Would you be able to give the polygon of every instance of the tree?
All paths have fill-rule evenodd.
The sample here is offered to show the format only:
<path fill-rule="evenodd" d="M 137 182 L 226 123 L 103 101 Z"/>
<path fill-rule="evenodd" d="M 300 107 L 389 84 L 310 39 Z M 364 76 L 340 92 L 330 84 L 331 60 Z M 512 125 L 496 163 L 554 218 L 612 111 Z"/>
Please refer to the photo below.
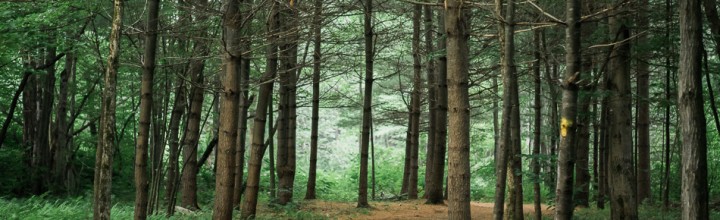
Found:
<path fill-rule="evenodd" d="M 260 86 L 258 94 L 258 101 L 256 106 L 253 127 L 251 133 L 252 146 L 248 163 L 248 174 L 245 192 L 245 198 L 242 203 L 241 210 L 241 219 L 247 219 L 255 216 L 258 196 L 261 166 L 266 146 L 264 142 L 265 130 L 265 122 L 268 112 L 272 120 L 272 111 L 268 111 L 271 107 L 274 79 L 277 71 L 278 59 L 277 53 L 278 49 L 276 41 L 278 37 L 279 17 L 277 2 L 273 2 L 270 6 L 266 27 L 268 32 L 267 36 L 266 59 L 266 71 L 260 81 Z M 270 140 L 273 135 L 268 135 Z M 271 153 L 269 157 L 274 157 Z M 271 190 L 275 190 L 273 186 Z"/>
<path fill-rule="evenodd" d="M 358 187 L 358 202 L 357 207 L 362 208 L 370 207 L 367 198 L 368 154 L 370 134 L 370 126 L 372 115 L 371 107 L 372 103 L 373 64 L 374 58 L 373 38 L 374 36 L 372 22 L 373 0 L 365 0 L 364 17 L 365 65 L 365 81 L 362 122 L 362 128 L 360 146 L 360 173 Z"/>
<path fill-rule="evenodd" d="M 649 56 L 649 51 L 642 47 L 638 54 L 637 69 L 637 85 L 636 87 L 638 96 L 636 102 L 637 116 L 636 120 L 637 166 L 637 194 L 638 202 L 643 202 L 651 198 L 650 159 L 650 129 L 649 87 L 649 82 L 650 71 L 648 63 Z M 638 31 L 645 31 L 649 30 L 649 21 L 648 14 L 646 9 L 638 9 L 637 21 Z M 647 35 L 639 35 L 637 41 L 640 43 L 647 41 Z M 640 0 L 639 5 L 649 5 L 649 0 Z"/>
<path fill-rule="evenodd" d="M 447 61 L 445 29 L 445 10 L 439 10 L 437 18 L 438 28 L 437 45 L 439 53 L 436 59 L 437 65 L 435 76 L 436 83 L 433 86 L 436 92 L 434 109 L 435 125 L 433 134 L 428 134 L 434 136 L 434 146 L 429 145 L 433 150 L 431 184 L 428 191 L 428 197 L 426 203 L 431 204 L 443 204 L 443 180 L 445 176 L 445 165 L 447 134 L 447 104 L 448 100 L 447 85 Z M 443 3 L 443 0 L 438 1 Z"/>
<path fill-rule="evenodd" d="M 427 91 L 426 95 L 428 102 L 428 125 L 426 149 L 425 174 L 425 187 L 424 189 L 425 193 L 424 198 L 429 198 L 429 193 L 432 184 L 436 184 L 432 179 L 433 175 L 434 155 L 434 146 L 436 146 L 435 136 L 436 130 L 436 106 L 437 100 L 435 84 L 436 84 L 435 74 L 436 70 L 435 65 L 435 60 L 428 58 L 426 66 L 426 85 Z M 432 24 L 433 20 L 432 18 L 433 12 L 430 6 L 424 6 L 423 12 L 425 33 L 424 32 L 425 48 L 425 55 L 428 56 L 434 53 L 434 47 L 433 42 L 434 38 L 433 34 L 435 30 Z"/>
<path fill-rule="evenodd" d="M 630 71 L 630 45 L 627 41 L 614 46 L 610 58 L 608 71 L 610 79 L 608 83 L 609 97 L 609 136 L 608 143 L 609 149 L 608 166 L 612 169 L 608 169 L 608 181 L 610 192 L 611 215 L 613 219 L 637 219 L 637 203 L 636 180 L 634 173 L 632 139 L 632 125 Z M 630 31 L 626 24 L 625 20 L 621 14 L 616 14 L 617 16 L 610 18 L 610 22 L 611 33 L 616 33 L 616 41 L 622 42 L 630 37 Z"/>
<path fill-rule="evenodd" d="M 158 17 L 160 5 L 159 0 L 152 0 L 147 2 L 148 11 L 147 26 L 145 33 L 145 49 L 143 59 L 143 70 L 141 84 L 141 96 L 139 124 L 139 130 L 136 148 L 135 163 L 135 204 L 134 215 L 135 219 L 146 219 L 148 206 L 148 176 L 147 171 L 148 149 L 148 143 L 150 127 L 150 123 L 153 106 L 153 81 L 155 70 L 155 59 L 157 44 L 157 35 Z"/>
<path fill-rule="evenodd" d="M 523 219 L 522 182 L 522 170 L 520 126 L 520 116 L 518 86 L 518 78 L 515 63 L 515 44 L 514 39 L 515 25 L 514 16 L 515 18 L 514 0 L 507 0 L 506 12 L 504 16 L 505 22 L 503 35 L 504 39 L 503 50 L 502 54 L 503 58 L 503 67 L 504 87 L 507 87 L 504 94 L 504 102 L 509 102 L 510 107 L 510 111 L 503 111 L 504 115 L 509 114 L 510 123 L 502 126 L 509 126 L 509 130 L 505 130 L 508 134 L 504 134 L 503 144 L 505 145 L 507 169 L 508 201 L 507 219 Z"/>
<path fill-rule="evenodd" d="M 560 142 L 557 165 L 558 172 L 556 188 L 556 212 L 555 219 L 572 219 L 574 206 L 572 202 L 573 186 L 573 171 L 575 160 L 574 155 L 574 146 L 576 142 L 576 122 L 578 91 L 579 88 L 577 84 L 580 74 L 580 38 L 581 34 L 580 9 L 581 5 L 579 0 L 568 0 L 566 4 L 566 56 L 566 70 L 565 77 L 562 81 L 562 108 L 560 124 Z"/>
<path fill-rule="evenodd" d="M 447 68 L 449 125 L 448 130 L 449 147 L 448 154 L 448 213 L 450 219 L 470 219 L 470 193 L 469 138 L 469 115 L 470 111 L 468 89 L 468 75 L 469 61 L 467 44 L 470 33 L 470 22 L 468 10 L 463 7 L 461 0 L 446 1 L 445 18 L 445 31 L 447 35 Z"/>
<path fill-rule="evenodd" d="M 417 199 L 418 169 L 419 139 L 420 131 L 420 111 L 421 83 L 422 85 L 421 74 L 422 69 L 420 55 L 420 22 L 422 15 L 422 6 L 416 3 L 413 7 L 413 29 L 412 40 L 413 62 L 413 87 L 411 96 L 410 133 L 410 172 L 408 186 L 408 199 Z"/>
<path fill-rule="evenodd" d="M 298 27 L 297 22 L 298 16 L 297 8 L 291 4 L 290 7 L 281 7 L 279 11 L 281 31 L 287 33 L 279 38 L 280 64 L 278 71 L 280 84 L 279 94 L 280 98 L 280 102 L 278 106 L 279 114 L 278 120 L 277 151 L 277 158 L 276 162 L 278 182 L 278 204 L 285 205 L 292 201 L 296 164 L 296 134 L 297 82 L 298 78 L 296 74 L 297 68 L 298 40 Z"/>
<path fill-rule="evenodd" d="M 702 35 L 702 15 L 700 1 L 679 0 L 680 32 L 680 49 L 678 93 L 679 125 L 683 145 L 682 152 L 682 184 L 681 189 L 682 219 L 709 219 L 708 199 L 706 122 L 704 108 L 704 103 L 701 80 L 702 73 L 701 69 Z"/>
<path fill-rule="evenodd" d="M 117 75 L 119 66 L 120 44 L 120 35 L 122 24 L 123 0 L 113 0 L 113 7 L 112 27 L 110 36 L 109 55 L 107 59 L 107 68 L 104 77 L 104 89 L 102 95 L 99 138 L 96 153 L 93 199 L 93 219 L 110 219 L 110 210 L 112 206 L 111 202 L 112 166 L 116 138 L 115 125 L 116 94 L 117 88 Z"/>
<path fill-rule="evenodd" d="M 493 212 L 493 219 L 500 220 L 504 219 L 505 211 L 505 199 L 506 195 L 508 167 L 507 164 L 509 152 L 510 136 L 510 129 L 512 105 L 510 98 L 511 80 L 510 75 L 506 73 L 511 69 L 504 50 L 506 42 L 505 33 L 506 35 L 503 13 L 503 0 L 495 0 L 495 11 L 497 18 L 498 32 L 498 40 L 501 47 L 501 52 L 500 61 L 502 66 L 501 71 L 504 85 L 503 90 L 503 104 L 501 124 L 498 141 L 494 146 L 496 183 L 495 186 L 495 198 Z M 494 85 L 498 84 L 494 81 Z"/>
<path fill-rule="evenodd" d="M 238 81 L 241 51 L 240 44 L 240 33 L 242 20 L 243 16 L 239 8 L 239 1 L 227 0 L 224 4 L 223 26 L 224 32 L 222 48 L 225 48 L 222 53 L 224 74 L 222 76 L 220 98 L 220 115 L 219 130 L 216 165 L 217 165 L 215 191 L 216 189 L 213 213 L 213 219 L 232 219 L 232 207 L 234 176 L 236 138 L 238 115 Z"/>
<path fill-rule="evenodd" d="M 318 136 L 319 105 L 320 93 L 320 85 L 319 87 L 321 70 L 321 47 L 322 39 L 321 32 L 323 20 L 322 14 L 323 0 L 315 0 L 314 4 L 313 31 L 313 63 L 312 86 L 312 94 L 311 139 L 310 166 L 309 164 L 307 188 L 305 198 L 307 200 L 311 200 L 316 198 L 316 192 L 315 188 L 316 184 L 317 160 Z"/>
<path fill-rule="evenodd" d="M 250 96 L 249 87 L 251 60 L 251 42 L 247 38 L 248 33 L 247 29 L 242 34 L 240 44 L 240 48 L 239 85 L 240 92 L 239 95 L 239 110 L 240 112 L 238 120 L 237 142 L 235 158 L 234 176 L 233 207 L 240 208 L 241 197 L 244 191 L 243 182 L 243 178 L 245 162 L 247 123 L 249 108 L 253 101 L 253 96 Z M 241 12 L 248 15 L 248 1 L 241 1 L 239 6 L 243 11 Z M 248 23 L 252 22 L 253 14 L 249 14 L 249 17 L 244 19 L 242 23 Z"/>
<path fill-rule="evenodd" d="M 536 219 L 542 219 L 541 195 L 540 180 L 540 164 L 539 160 L 540 154 L 542 117 L 541 82 L 540 68 L 541 62 L 540 44 L 541 32 L 540 30 L 534 31 L 533 40 L 534 56 L 535 60 L 533 64 L 534 98 L 534 111 L 533 134 L 533 144 L 532 152 L 533 156 L 531 164 L 533 174 L 535 178 L 533 178 L 533 186 L 534 208 L 535 212 L 533 216 Z"/>

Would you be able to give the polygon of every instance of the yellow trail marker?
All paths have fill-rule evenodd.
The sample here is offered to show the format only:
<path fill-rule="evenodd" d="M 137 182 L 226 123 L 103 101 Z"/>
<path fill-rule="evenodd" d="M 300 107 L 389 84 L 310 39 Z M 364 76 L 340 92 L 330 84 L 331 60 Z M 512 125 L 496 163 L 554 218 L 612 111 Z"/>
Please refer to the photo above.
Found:
<path fill-rule="evenodd" d="M 566 137 L 567 135 L 567 131 L 570 126 L 572 126 L 573 121 L 563 117 L 561 120 L 561 126 L 560 133 L 562 137 Z"/>

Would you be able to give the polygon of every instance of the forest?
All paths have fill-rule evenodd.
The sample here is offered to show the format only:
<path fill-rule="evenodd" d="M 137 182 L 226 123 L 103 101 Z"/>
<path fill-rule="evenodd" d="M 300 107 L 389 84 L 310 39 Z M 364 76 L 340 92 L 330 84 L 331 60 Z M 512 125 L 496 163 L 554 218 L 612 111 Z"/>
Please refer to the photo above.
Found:
<path fill-rule="evenodd" d="M 0 151 L 0 219 L 532 219 L 720 219 L 720 121 L 716 93 L 720 91 L 720 16 L 716 0 L 331 0 L 0 0 Z"/>

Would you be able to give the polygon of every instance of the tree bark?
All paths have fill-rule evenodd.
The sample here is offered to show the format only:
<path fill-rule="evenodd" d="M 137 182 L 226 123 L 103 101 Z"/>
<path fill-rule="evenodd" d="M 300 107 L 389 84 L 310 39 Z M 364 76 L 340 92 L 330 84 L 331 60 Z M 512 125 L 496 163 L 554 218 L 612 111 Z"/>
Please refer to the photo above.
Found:
<path fill-rule="evenodd" d="M 240 43 L 241 53 L 240 52 L 239 81 L 239 109 L 237 137 L 235 160 L 234 169 L 233 207 L 239 210 L 242 195 L 244 191 L 245 187 L 243 187 L 243 179 L 245 163 L 246 140 L 247 126 L 247 121 L 249 108 L 253 101 L 248 89 L 250 80 L 251 44 L 250 40 L 247 40 L 244 32 Z M 241 1 L 239 6 L 241 9 L 243 14 L 248 14 L 249 8 L 246 1 Z M 244 19 L 242 23 L 248 23 L 252 22 L 252 15 L 249 15 L 249 17 Z"/>
<path fill-rule="evenodd" d="M 464 10 L 461 0 L 446 1 L 445 18 L 445 31 L 447 35 L 447 70 L 449 123 L 448 130 L 449 147 L 448 164 L 448 209 L 449 219 L 470 219 L 470 181 L 469 148 L 470 110 L 468 88 L 468 70 L 469 66 L 468 47 L 468 41 L 470 30 L 470 16 L 467 10 Z"/>
<path fill-rule="evenodd" d="M 240 33 L 242 20 L 243 16 L 240 10 L 240 2 L 233 0 L 228 0 L 224 2 L 223 29 L 222 44 L 222 57 L 223 69 L 221 77 L 221 81 L 219 121 L 219 130 L 216 163 L 215 199 L 213 213 L 213 219 L 232 219 L 232 212 L 235 158 L 238 118 L 238 99 L 239 93 L 238 86 L 239 66 L 241 62 Z"/>
<path fill-rule="evenodd" d="M 372 95 L 373 73 L 374 50 L 373 39 L 374 35 L 372 23 L 373 0 L 365 0 L 364 17 L 364 29 L 365 51 L 365 82 L 363 108 L 362 132 L 360 144 L 360 168 L 358 196 L 358 202 L 357 207 L 362 208 L 370 207 L 367 197 L 368 156 L 370 125 L 372 114 L 371 108 L 372 104 Z"/>
<path fill-rule="evenodd" d="M 534 56 L 535 60 L 533 64 L 534 96 L 534 108 L 533 141 L 532 156 L 533 154 L 531 165 L 534 176 L 533 181 L 534 211 L 534 218 L 540 220 L 542 219 L 541 195 L 540 180 L 540 163 L 539 163 L 541 139 L 542 113 L 541 86 L 540 59 L 541 61 L 540 44 L 541 32 L 535 29 L 533 37 Z"/>
<path fill-rule="evenodd" d="M 428 192 L 428 198 L 426 203 L 431 204 L 443 204 L 443 185 L 445 174 L 445 165 L 447 133 L 447 103 L 448 99 L 447 90 L 447 54 L 445 50 L 446 46 L 445 29 L 445 10 L 439 10 L 437 17 L 438 30 L 437 46 L 440 53 L 437 58 L 438 67 L 436 70 L 436 83 L 434 86 L 436 94 L 435 99 L 436 101 L 434 107 L 435 111 L 434 115 L 436 124 L 435 129 L 435 133 L 428 135 L 434 135 L 434 139 L 435 143 L 432 147 L 433 151 L 432 166 L 432 183 Z M 443 3 L 443 0 L 438 1 Z"/>
<path fill-rule="evenodd" d="M 241 219 L 246 219 L 255 216 L 256 211 L 259 187 L 261 166 L 266 146 L 264 142 L 266 118 L 268 114 L 272 117 L 271 105 L 274 80 L 278 67 L 278 59 L 277 54 L 278 48 L 276 43 L 279 24 L 278 6 L 274 1 L 270 7 L 266 28 L 268 32 L 267 38 L 266 65 L 266 72 L 261 78 L 253 126 L 251 133 L 252 146 L 248 163 L 248 171 L 247 182 L 245 192 L 245 198 L 242 203 L 241 210 Z M 275 175 L 271 167 L 271 176 Z M 271 186 L 271 193 L 275 188 Z M 271 159 L 274 156 L 270 154 Z M 273 176 L 270 181 L 274 180 Z M 272 139 L 272 135 L 269 135 Z"/>
<path fill-rule="evenodd" d="M 573 188 L 573 170 L 575 163 L 574 148 L 577 136 L 576 131 L 576 120 L 578 96 L 578 87 L 577 82 L 580 76 L 580 61 L 581 57 L 580 50 L 581 25 L 580 20 L 581 5 L 579 0 L 568 0 L 566 4 L 566 48 L 566 71 L 564 79 L 562 80 L 563 88 L 562 108 L 560 124 L 560 143 L 558 155 L 558 162 L 556 192 L 556 212 L 555 219 L 571 219 L 573 215 L 573 211 L 574 207 L 572 202 Z"/>
<path fill-rule="evenodd" d="M 313 52 L 313 64 L 312 87 L 311 134 L 311 146 L 307 186 L 305 198 L 307 200 L 311 200 L 316 198 L 316 183 L 317 161 L 318 135 L 319 105 L 320 88 L 319 85 L 320 81 L 321 55 L 321 44 L 322 42 L 321 29 L 323 21 L 322 15 L 323 0 L 315 0 L 314 3 L 313 32 L 313 39 L 314 43 Z"/>
<path fill-rule="evenodd" d="M 115 127 L 115 120 L 117 81 L 117 76 L 119 64 L 120 46 L 120 35 L 122 24 L 122 20 L 123 0 L 114 0 L 113 5 L 113 16 L 111 32 L 109 40 L 109 54 L 107 62 L 107 69 L 104 76 L 104 88 L 102 98 L 99 139 L 96 151 L 96 156 L 93 198 L 93 219 L 110 219 L 111 199 L 112 167 L 113 157 L 115 150 L 115 140 L 116 136 Z"/>
<path fill-rule="evenodd" d="M 202 108 L 204 96 L 204 59 L 192 59 L 189 65 L 189 74 L 192 78 L 193 84 L 190 95 L 190 106 L 182 146 L 183 159 L 181 193 L 181 206 L 188 209 L 193 210 L 199 209 L 197 194 L 197 175 L 199 168 L 197 158 L 198 143 L 200 135 L 200 128 Z M 201 33 L 195 44 L 194 53 L 201 57 L 206 57 L 210 51 L 208 43 L 204 38 L 206 33 Z M 208 3 L 207 0 L 194 0 L 196 10 L 207 7 Z M 207 15 L 198 12 L 197 18 L 198 22 L 202 23 L 208 19 Z"/>
<path fill-rule="evenodd" d="M 503 63 L 504 74 L 506 78 L 506 82 L 504 82 L 504 86 L 508 87 L 507 101 L 509 101 L 511 106 L 510 111 L 502 114 L 510 114 L 509 133 L 509 139 L 504 140 L 507 153 L 507 173 L 508 196 L 507 219 L 523 219 L 522 166 L 521 161 L 520 121 L 518 77 L 516 71 L 514 50 L 515 45 L 514 40 L 514 31 L 515 27 L 514 18 L 515 17 L 514 0 L 507 0 L 504 18 L 505 22 L 504 26 Z"/>
<path fill-rule="evenodd" d="M 505 0 L 495 0 L 495 13 L 498 20 L 498 40 L 501 48 L 500 52 L 501 74 L 503 82 L 503 104 L 501 124 L 499 132 L 499 136 L 495 146 L 495 172 L 496 176 L 495 191 L 495 198 L 493 212 L 493 219 L 498 220 L 505 219 L 505 204 L 508 174 L 508 166 L 507 166 L 509 155 L 510 129 L 512 105 L 510 94 L 511 85 L 510 81 L 511 79 L 508 73 L 510 69 L 507 62 L 507 58 L 505 48 L 506 40 L 505 36 L 506 32 L 505 28 L 503 6 Z M 492 82 L 496 85 L 496 81 Z"/>
<path fill-rule="evenodd" d="M 155 61 L 157 45 L 157 31 L 160 2 L 159 0 L 151 0 L 147 2 L 148 13 L 147 28 L 144 34 L 145 40 L 143 61 L 142 66 L 143 71 L 141 80 L 140 103 L 139 130 L 135 151 L 135 164 L 134 168 L 135 188 L 135 198 L 134 219 L 146 219 L 148 210 L 148 175 L 147 171 L 148 151 L 148 144 L 150 129 L 150 124 L 153 107 L 153 82 L 155 71 Z"/>
<path fill-rule="evenodd" d="M 636 183 L 636 178 L 634 173 L 632 135 L 632 110 L 630 75 L 630 46 L 628 41 L 615 46 L 614 47 L 610 56 L 609 67 L 610 80 L 608 84 L 609 96 L 609 139 L 607 143 L 609 147 L 608 170 L 608 180 L 610 192 L 611 215 L 613 219 L 638 219 Z M 610 23 L 611 33 L 617 33 L 616 41 L 622 42 L 630 37 L 630 30 L 625 25 L 624 18 L 620 17 L 611 17 L 609 23 Z"/>
<path fill-rule="evenodd" d="M 650 138 L 649 125 L 650 121 L 649 100 L 649 82 L 650 71 L 648 63 L 648 58 L 649 50 L 641 49 L 638 54 L 637 71 L 637 108 L 636 129 L 637 135 L 636 139 L 637 145 L 637 198 L 639 204 L 651 198 L 650 160 Z M 637 32 L 649 30 L 649 23 L 646 9 L 638 8 L 637 25 L 639 30 Z M 638 36 L 637 41 L 641 44 L 647 41 L 647 35 L 642 34 Z M 640 0 L 639 5 L 648 5 L 648 0 Z"/>
<path fill-rule="evenodd" d="M 279 47 L 280 55 L 280 67 L 278 71 L 280 78 L 280 93 L 278 138 L 277 157 L 276 161 L 278 182 L 278 198 L 277 202 L 281 205 L 285 205 L 293 200 L 294 184 L 296 161 L 295 154 L 296 118 L 296 114 L 297 78 L 296 74 L 298 46 L 297 14 L 296 8 L 291 5 L 291 8 L 283 7 L 279 10 L 280 16 L 280 27 L 282 31 L 288 33 L 279 39 L 281 39 Z"/>
<path fill-rule="evenodd" d="M 709 219 L 708 198 L 707 143 L 703 93 L 701 80 L 702 74 L 701 68 L 702 30 L 701 7 L 699 1 L 681 0 L 679 4 L 680 22 L 680 54 L 679 67 L 680 73 L 678 85 L 678 102 L 681 136 L 683 145 L 682 152 L 682 185 L 681 189 L 682 219 Z"/>
<path fill-rule="evenodd" d="M 425 176 L 425 187 L 424 189 L 425 193 L 424 198 L 429 198 L 429 193 L 432 184 L 437 184 L 432 180 L 433 174 L 434 146 L 436 146 L 436 140 L 435 136 L 437 123 L 436 120 L 436 107 L 437 99 L 436 95 L 435 62 L 433 59 L 427 59 L 427 71 L 426 75 L 427 81 L 426 85 L 427 91 L 426 95 L 428 102 L 428 131 L 426 147 Z M 433 43 L 434 37 L 433 33 L 435 30 L 432 24 L 433 20 L 432 21 L 433 12 L 430 6 L 425 6 L 423 11 L 424 15 L 424 26 L 425 54 L 428 58 L 434 52 Z"/>
<path fill-rule="evenodd" d="M 422 70 L 420 54 L 420 23 L 422 15 L 422 6 L 415 3 L 413 10 L 413 16 L 412 20 L 413 26 L 412 42 L 413 64 L 413 88 L 411 98 L 411 113 L 410 122 L 411 142 L 410 172 L 408 188 L 408 199 L 417 199 L 418 170 L 419 139 L 420 129 L 420 101 L 422 81 L 421 80 L 421 72 Z"/>

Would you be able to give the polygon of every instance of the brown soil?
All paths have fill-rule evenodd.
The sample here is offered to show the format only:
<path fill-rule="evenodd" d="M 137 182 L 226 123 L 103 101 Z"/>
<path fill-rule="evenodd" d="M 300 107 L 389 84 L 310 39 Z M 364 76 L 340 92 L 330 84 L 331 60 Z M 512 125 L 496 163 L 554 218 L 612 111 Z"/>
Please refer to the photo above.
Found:
<path fill-rule="evenodd" d="M 311 212 L 332 219 L 399 219 L 447 219 L 447 205 L 428 205 L 424 204 L 424 200 L 410 200 L 406 201 L 386 202 L 370 202 L 372 208 L 368 209 L 357 209 L 355 203 L 320 201 L 309 201 L 303 202 L 300 206 L 300 210 Z M 471 202 L 471 211 L 472 219 L 492 219 L 493 203 L 487 203 Z M 533 205 L 527 203 L 524 207 L 524 212 L 526 216 L 534 212 Z M 548 214 L 552 212 L 547 207 L 543 205 L 543 212 Z"/>

